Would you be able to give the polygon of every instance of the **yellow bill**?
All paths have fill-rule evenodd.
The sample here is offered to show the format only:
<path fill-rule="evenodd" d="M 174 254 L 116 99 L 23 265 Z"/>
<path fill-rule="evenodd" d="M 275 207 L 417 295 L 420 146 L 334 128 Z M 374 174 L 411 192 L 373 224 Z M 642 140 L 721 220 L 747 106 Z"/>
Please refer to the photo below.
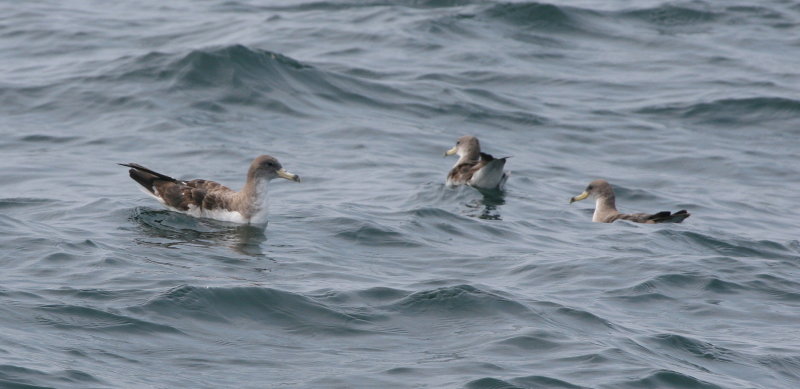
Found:
<path fill-rule="evenodd" d="M 586 199 L 589 195 L 590 194 L 586 191 L 585 191 L 580 194 L 571 198 L 570 200 L 570 204 L 574 202 L 579 201 Z"/>
<path fill-rule="evenodd" d="M 300 180 L 299 176 L 288 172 L 285 169 L 281 168 L 276 172 L 279 177 L 284 178 L 291 181 L 300 182 Z"/>
<path fill-rule="evenodd" d="M 457 152 L 457 146 L 454 146 L 454 147 L 448 150 L 444 153 L 444 157 L 450 156 L 456 154 Z"/>

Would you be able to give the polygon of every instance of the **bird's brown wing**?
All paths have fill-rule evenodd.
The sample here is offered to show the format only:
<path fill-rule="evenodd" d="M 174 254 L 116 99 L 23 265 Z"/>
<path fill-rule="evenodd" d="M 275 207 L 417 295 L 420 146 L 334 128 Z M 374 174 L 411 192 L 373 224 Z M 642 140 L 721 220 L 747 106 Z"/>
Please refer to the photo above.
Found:
<path fill-rule="evenodd" d="M 188 210 L 191 205 L 202 209 L 230 209 L 230 205 L 231 195 L 235 192 L 225 186 L 213 181 L 199 179 L 184 182 L 156 181 L 155 186 L 158 195 L 162 198 L 166 205 L 184 211 Z"/>
<path fill-rule="evenodd" d="M 228 188 L 214 181 L 199 179 L 188 181 L 178 180 L 166 175 L 157 172 L 135 163 L 119 164 L 130 168 L 130 176 L 149 192 L 163 201 L 168 206 L 183 211 L 187 211 L 191 205 L 204 209 L 214 209 L 218 208 L 231 209 L 231 203 L 235 192 Z"/>
<path fill-rule="evenodd" d="M 475 171 L 479 170 L 480 161 L 469 161 L 457 165 L 452 168 L 448 175 L 448 181 L 457 184 L 466 184 L 473 175 Z"/>
<path fill-rule="evenodd" d="M 615 214 L 608 222 L 612 222 L 618 220 L 626 220 L 639 223 L 653 224 L 656 223 L 679 223 L 691 215 L 685 210 L 680 210 L 680 211 L 673 213 L 669 211 L 664 211 L 653 214 L 640 213 L 632 214 Z"/>

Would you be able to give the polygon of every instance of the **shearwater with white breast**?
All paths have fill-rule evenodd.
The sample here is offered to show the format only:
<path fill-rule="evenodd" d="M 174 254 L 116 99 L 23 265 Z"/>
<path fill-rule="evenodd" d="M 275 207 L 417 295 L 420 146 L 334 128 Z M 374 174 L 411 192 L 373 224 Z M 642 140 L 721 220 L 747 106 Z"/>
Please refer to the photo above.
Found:
<path fill-rule="evenodd" d="M 247 174 L 247 180 L 242 190 L 237 192 L 216 182 L 202 179 L 186 181 L 178 180 L 154 171 L 135 163 L 119 164 L 131 168 L 129 171 L 131 178 L 138 182 L 148 193 L 170 210 L 187 214 L 192 216 L 244 224 L 263 225 L 267 223 L 268 213 L 268 182 L 277 177 L 299 182 L 299 176 L 286 171 L 277 159 L 268 155 L 261 155 L 253 160 Z"/>

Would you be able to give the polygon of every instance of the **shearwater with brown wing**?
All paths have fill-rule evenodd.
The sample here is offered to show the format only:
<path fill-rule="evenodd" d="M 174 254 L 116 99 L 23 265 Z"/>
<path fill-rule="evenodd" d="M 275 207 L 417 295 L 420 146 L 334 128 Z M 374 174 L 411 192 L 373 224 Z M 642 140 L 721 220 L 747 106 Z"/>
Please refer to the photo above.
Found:
<path fill-rule="evenodd" d="M 594 222 L 598 222 L 611 223 L 617 220 L 626 220 L 639 223 L 653 224 L 656 223 L 679 223 L 691 215 L 685 210 L 681 210 L 673 213 L 669 211 L 664 211 L 652 214 L 643 213 L 625 214 L 621 213 L 616 209 L 615 200 L 615 195 L 611 186 L 607 181 L 600 179 L 591 182 L 581 194 L 570 199 L 570 204 L 574 202 L 579 201 L 591 196 L 596 199 L 596 205 L 592 220 Z"/>
<path fill-rule="evenodd" d="M 481 152 L 480 148 L 480 144 L 477 138 L 473 136 L 461 136 L 454 147 L 444 153 L 444 157 L 456 154 L 460 157 L 448 174 L 446 182 L 447 186 L 468 185 L 482 189 L 502 189 L 510 173 L 503 170 L 507 157 L 499 158 L 495 158 L 489 154 Z"/>
<path fill-rule="evenodd" d="M 260 225 L 266 224 L 268 213 L 267 187 L 270 180 L 279 177 L 298 182 L 300 177 L 286 171 L 277 159 L 268 155 L 261 155 L 253 160 L 248 171 L 246 183 L 241 191 L 235 191 L 214 181 L 198 179 L 188 181 L 178 180 L 154 171 L 135 163 L 119 164 L 130 168 L 130 177 L 140 184 L 148 194 L 152 196 L 170 210 L 187 214 L 193 216 L 238 223 Z"/>

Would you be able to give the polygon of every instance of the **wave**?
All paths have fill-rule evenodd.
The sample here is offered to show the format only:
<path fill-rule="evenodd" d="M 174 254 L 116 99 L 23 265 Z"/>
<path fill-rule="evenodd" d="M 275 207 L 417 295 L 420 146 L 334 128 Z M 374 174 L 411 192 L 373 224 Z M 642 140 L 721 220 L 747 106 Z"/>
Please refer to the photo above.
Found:
<path fill-rule="evenodd" d="M 336 237 L 362 245 L 370 246 L 391 247 L 420 247 L 423 245 L 414 238 L 412 234 L 407 234 L 392 227 L 380 224 L 374 221 L 348 217 L 338 217 L 326 222 L 325 224 L 336 225 L 339 232 L 336 233 Z"/>
<path fill-rule="evenodd" d="M 682 272 L 668 272 L 663 270 L 660 274 L 648 277 L 629 287 L 608 290 L 604 293 L 619 301 L 636 304 L 663 304 L 674 303 L 686 297 L 700 293 L 707 295 L 716 295 L 727 299 L 736 297 L 723 295 L 763 296 L 768 299 L 792 302 L 800 301 L 799 283 L 791 279 L 771 274 L 759 268 L 757 264 L 765 261 L 763 256 L 721 256 L 702 259 L 701 263 L 706 270 L 698 270 Z M 726 277 L 722 274 L 715 274 L 715 270 L 721 266 L 732 269 L 749 276 Z M 797 259 L 796 255 L 787 254 L 784 260 L 788 263 L 794 263 Z"/>
<path fill-rule="evenodd" d="M 11 198 L 0 198 L 0 209 L 12 209 L 42 206 L 51 204 L 55 202 L 53 199 L 39 198 L 15 197 Z"/>
<path fill-rule="evenodd" d="M 439 19 L 429 30 L 434 31 L 460 32 L 470 34 L 470 30 L 458 27 L 458 21 L 478 20 L 503 24 L 529 31 L 558 34 L 569 33 L 589 33 L 602 35 L 615 28 L 622 20 L 641 23 L 661 29 L 681 28 L 715 22 L 723 13 L 709 10 L 668 4 L 648 8 L 616 11 L 608 11 L 538 2 L 521 2 L 519 3 L 498 3 L 484 8 L 474 13 L 461 13 L 456 16 Z M 516 35 L 516 39 L 526 39 L 545 46 L 564 44 L 557 41 L 557 36 L 526 36 Z M 617 33 L 609 35 L 618 38 Z"/>
<path fill-rule="evenodd" d="M 327 291 L 320 295 L 315 294 L 314 299 L 333 304 L 353 306 L 362 306 L 366 305 L 375 306 L 387 305 L 408 295 L 409 291 L 387 287 L 370 287 L 372 288 L 348 291 Z"/>
<path fill-rule="evenodd" d="M 317 113 L 329 115 L 331 111 L 337 111 L 347 107 L 382 109 L 393 112 L 399 109 L 408 109 L 430 115 L 440 114 L 439 110 L 426 104 L 420 96 L 410 94 L 375 81 L 316 67 L 278 53 L 237 44 L 220 47 L 195 50 L 183 55 L 177 54 L 150 53 L 141 57 L 125 59 L 125 63 L 111 73 L 122 72 L 114 77 L 117 81 L 134 81 L 154 84 L 155 93 L 168 93 L 179 100 L 187 100 L 192 108 L 222 113 L 230 106 L 254 106 L 262 110 L 303 117 Z"/>
<path fill-rule="evenodd" d="M 321 301 L 339 306 L 358 307 L 369 307 L 382 320 L 394 318 L 404 320 L 409 316 L 446 316 L 450 318 L 469 318 L 499 316 L 514 316 L 528 318 L 535 314 L 531 309 L 509 296 L 505 296 L 500 292 L 490 291 L 474 286 L 466 284 L 459 284 L 430 289 L 425 289 L 412 292 L 406 290 L 384 287 L 375 287 L 361 290 L 347 291 L 329 291 L 314 297 L 314 301 Z"/>
<path fill-rule="evenodd" d="M 656 7 L 625 11 L 619 12 L 617 15 L 662 27 L 677 26 L 682 26 L 713 22 L 720 16 L 718 13 L 706 10 L 697 9 L 683 6 L 665 4 Z"/>
<path fill-rule="evenodd" d="M 50 371 L 46 371 L 8 364 L 2 364 L 0 367 L 0 387 L 7 388 L 32 389 L 42 388 L 63 387 L 66 385 L 77 387 L 93 387 L 106 384 L 102 380 L 84 371 L 73 369 Z"/>
<path fill-rule="evenodd" d="M 554 378 L 545 376 L 536 375 L 534 376 L 521 377 L 508 380 L 503 380 L 491 377 L 480 378 L 466 383 L 465 388 L 470 389 L 513 389 L 536 388 L 571 389 L 584 389 L 585 387 L 569 383 L 569 382 Z"/>
<path fill-rule="evenodd" d="M 308 332 L 313 333 L 325 332 L 329 335 L 348 335 L 365 333 L 358 326 L 368 323 L 369 317 L 341 312 L 309 297 L 273 288 L 243 287 L 225 288 L 221 287 L 205 288 L 183 285 L 169 290 L 140 306 L 129 308 L 133 312 L 166 320 L 192 318 L 198 321 L 216 323 L 256 323 L 260 326 L 278 327 L 291 332 L 302 333 Z"/>
<path fill-rule="evenodd" d="M 251 49 L 242 45 L 234 45 L 211 50 L 194 50 L 180 59 L 169 64 L 169 71 L 175 72 L 175 81 L 178 87 L 198 87 L 216 85 L 222 83 L 231 83 L 237 86 L 242 86 L 248 82 L 262 80 L 272 76 L 271 82 L 286 82 L 286 78 L 275 78 L 275 76 L 287 75 L 293 72 L 313 69 L 312 67 L 284 55 L 268 51 Z M 261 82 L 265 86 L 269 86 L 269 84 Z"/>
<path fill-rule="evenodd" d="M 425 315 L 429 314 L 440 315 L 445 314 L 460 317 L 466 317 L 502 315 L 527 315 L 531 313 L 530 309 L 524 305 L 511 299 L 492 292 L 482 290 L 473 286 L 464 284 L 460 285 L 450 286 L 435 289 L 416 292 L 387 307 L 388 309 L 412 315 Z"/>
<path fill-rule="evenodd" d="M 671 230 L 664 229 L 656 232 L 658 235 L 662 235 L 668 237 L 674 241 L 693 244 L 697 247 L 708 250 L 712 253 L 732 257 L 749 257 L 778 260 L 792 260 L 796 259 L 797 252 L 791 247 L 792 242 L 781 243 L 771 240 L 757 240 L 749 239 L 733 235 L 729 236 L 691 231 Z"/>
<path fill-rule="evenodd" d="M 590 312 L 585 310 L 578 309 L 567 307 L 561 307 L 556 310 L 557 315 L 563 316 L 570 325 L 578 325 L 583 329 L 591 329 L 592 327 L 601 330 L 613 329 L 617 327 L 613 323 Z"/>
<path fill-rule="evenodd" d="M 685 336 L 674 334 L 660 334 L 649 337 L 652 343 L 661 348 L 665 347 L 683 353 L 687 353 L 695 357 L 705 359 L 723 362 L 731 362 L 734 356 L 732 351 L 712 344 Z"/>
<path fill-rule="evenodd" d="M 526 3 L 508 3 L 496 4 L 481 12 L 480 16 L 518 26 L 552 31 L 565 30 L 580 30 L 580 24 L 570 12 L 568 8 L 545 3 L 531 2 Z"/>
<path fill-rule="evenodd" d="M 395 116 L 400 109 L 423 117 L 453 116 L 473 120 L 489 120 L 504 121 L 516 124 L 540 124 L 545 121 L 542 117 L 518 109 L 492 108 L 484 104 L 460 101 L 449 102 L 429 101 L 422 96 L 405 92 L 372 80 L 318 68 L 277 53 L 250 48 L 242 45 L 233 45 L 215 49 L 193 51 L 179 60 L 170 62 L 158 75 L 170 83 L 169 93 L 184 94 L 188 91 L 192 91 L 196 109 L 223 110 L 226 105 L 251 106 L 301 116 L 315 112 L 323 112 L 328 116 L 331 109 L 340 110 L 346 106 L 385 110 Z M 493 96 L 482 96 L 491 100 Z"/>
<path fill-rule="evenodd" d="M 730 282 L 724 281 L 712 276 L 697 275 L 691 274 L 662 274 L 640 283 L 628 289 L 634 293 L 643 291 L 666 290 L 673 288 L 681 290 L 704 290 L 717 291 L 725 293 L 729 293 L 737 289 L 741 289 L 741 286 Z"/>
<path fill-rule="evenodd" d="M 39 111 L 54 111 L 68 108 L 72 119 L 85 117 L 85 111 L 94 109 L 104 113 L 113 110 L 151 111 L 181 104 L 203 111 L 224 113 L 232 106 L 255 106 L 262 110 L 303 117 L 315 112 L 329 112 L 333 106 L 344 104 L 390 109 L 394 109 L 405 103 L 419 104 L 419 96 L 413 96 L 377 82 L 321 69 L 276 52 L 258 49 L 239 44 L 197 49 L 187 52 L 169 53 L 157 51 L 136 55 L 126 55 L 97 65 L 93 73 L 46 81 L 45 85 L 33 86 L 0 85 L 0 101 L 16 102 L 25 99 L 25 105 Z M 72 109 L 77 95 L 82 103 L 83 116 L 76 116 Z"/>
<path fill-rule="evenodd" d="M 313 89 L 329 89 L 333 87 L 324 81 L 324 76 L 310 66 L 280 54 L 268 51 L 251 49 L 241 45 L 233 45 L 216 49 L 206 50 L 195 50 L 175 61 L 170 62 L 161 73 L 167 76 L 170 84 L 169 92 L 178 94 L 190 91 L 197 94 L 195 107 L 216 111 L 223 110 L 222 105 L 256 105 L 283 113 L 302 116 L 301 111 L 293 107 L 309 106 L 311 102 L 298 96 L 297 92 L 307 91 L 313 82 Z M 210 93 L 203 94 L 204 90 Z"/>
<path fill-rule="evenodd" d="M 73 136 L 61 136 L 53 135 L 33 134 L 22 136 L 18 139 L 23 142 L 39 143 L 54 144 L 61 144 L 70 143 L 77 140 L 81 139 L 81 137 Z"/>
<path fill-rule="evenodd" d="M 664 388 L 697 389 L 723 389 L 720 386 L 676 371 L 662 369 L 651 373 L 645 377 L 622 382 L 615 386 L 619 388 Z"/>
<path fill-rule="evenodd" d="M 0 87 L 0 98 L 16 101 L 26 99 L 25 105 L 39 112 L 63 111 L 68 120 L 85 120 L 87 111 L 98 112 L 102 115 L 122 111 L 149 116 L 155 111 L 185 112 L 187 108 L 193 111 L 189 116 L 203 120 L 225 120 L 220 116 L 247 108 L 257 108 L 259 113 L 283 115 L 305 118 L 353 109 L 360 116 L 363 109 L 378 110 L 394 117 L 401 112 L 424 118 L 456 117 L 462 120 L 492 121 L 498 124 L 509 123 L 509 126 L 543 124 L 546 119 L 507 99 L 479 88 L 464 89 L 472 100 L 431 98 L 414 90 L 404 90 L 379 80 L 373 76 L 353 74 L 346 69 L 340 72 L 311 65 L 279 53 L 237 44 L 173 53 L 153 52 L 132 56 L 123 56 L 99 65 L 94 73 L 54 81 L 31 92 L 19 87 Z M 474 82 L 470 74 L 459 75 L 459 87 Z M 80 111 L 73 108 L 77 100 L 82 104 Z"/>
<path fill-rule="evenodd" d="M 242 12 L 249 12 L 269 10 L 270 11 L 297 12 L 320 11 L 344 11 L 361 8 L 378 7 L 393 7 L 426 8 L 440 8 L 457 7 L 476 3 L 476 0 L 397 0 L 393 1 L 379 0 L 372 0 L 368 1 L 357 1 L 353 2 L 341 1 L 327 1 L 295 2 L 288 5 L 278 5 L 254 6 L 237 1 L 228 1 L 222 6 L 227 10 L 234 10 Z"/>
<path fill-rule="evenodd" d="M 615 300 L 631 304 L 668 304 L 678 302 L 683 296 L 701 292 L 722 295 L 740 294 L 757 288 L 749 287 L 746 282 L 725 280 L 712 275 L 696 274 L 674 273 L 670 274 L 661 274 L 642 281 L 633 286 L 611 290 L 605 292 Z"/>
<path fill-rule="evenodd" d="M 553 340 L 559 338 L 555 334 L 540 332 L 532 334 L 514 336 L 495 343 L 492 347 L 494 349 L 501 349 L 504 354 L 514 353 L 524 355 L 533 352 L 541 352 L 556 349 L 563 347 L 563 343 Z"/>
<path fill-rule="evenodd" d="M 36 319 L 40 324 L 61 329 L 82 330 L 97 332 L 119 332 L 127 334 L 137 334 L 148 335 L 160 333 L 173 334 L 181 334 L 181 331 L 173 327 L 146 321 L 127 316 L 107 312 L 89 307 L 56 304 L 58 305 L 45 305 L 36 308 Z"/>
<path fill-rule="evenodd" d="M 694 121 L 701 124 L 707 124 L 721 126 L 738 127 L 748 125 L 754 125 L 777 120 L 795 120 L 800 113 L 800 100 L 770 96 L 742 98 L 731 98 L 719 99 L 709 102 L 690 104 L 678 104 L 663 106 L 655 106 L 643 108 L 636 111 L 638 113 L 656 115 L 671 118 L 680 117 Z"/>

